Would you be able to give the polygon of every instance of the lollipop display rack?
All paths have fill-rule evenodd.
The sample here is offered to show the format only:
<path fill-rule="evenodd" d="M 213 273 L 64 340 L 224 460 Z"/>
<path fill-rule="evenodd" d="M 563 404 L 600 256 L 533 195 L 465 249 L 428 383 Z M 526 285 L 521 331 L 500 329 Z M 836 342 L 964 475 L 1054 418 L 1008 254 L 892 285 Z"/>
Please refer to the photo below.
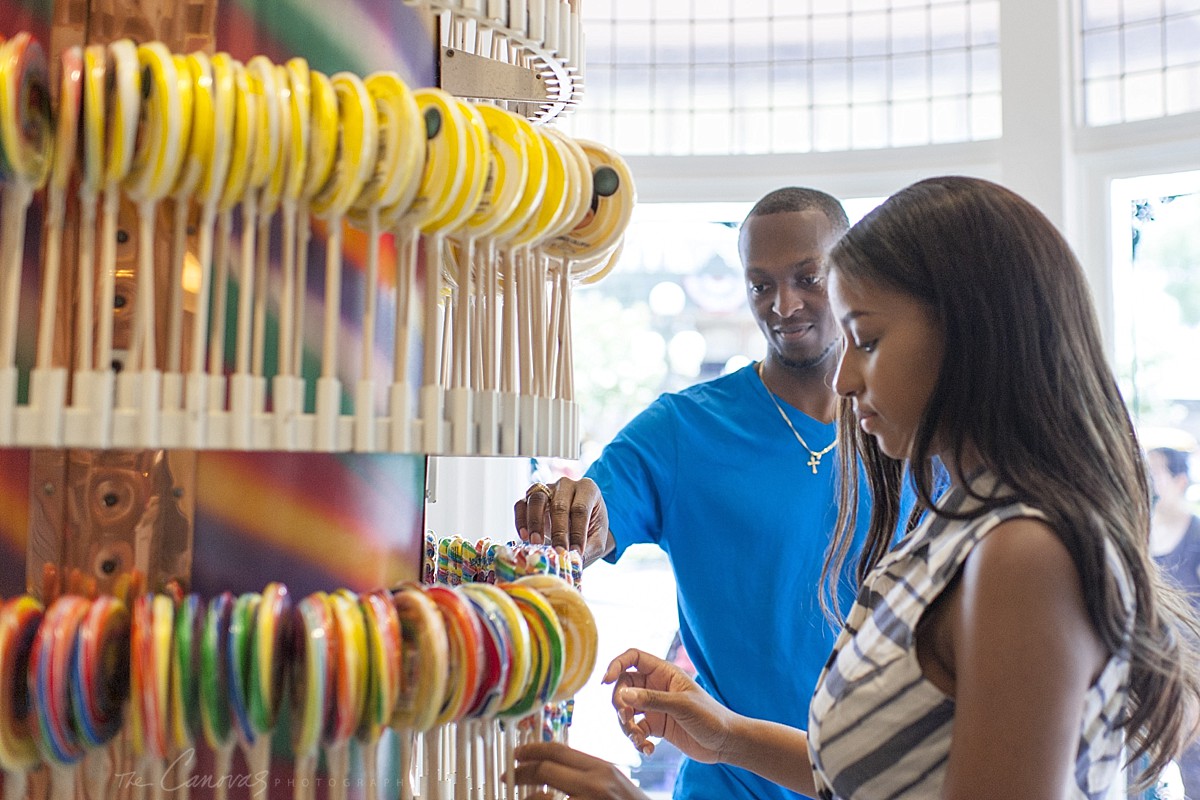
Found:
<path fill-rule="evenodd" d="M 0 46 L 0 146 L 5 187 L 0 310 L 0 446 L 412 452 L 464 455 L 574 455 L 577 427 L 571 364 L 571 284 L 601 277 L 619 245 L 634 204 L 633 178 L 620 155 L 595 142 L 576 140 L 493 105 L 471 103 L 434 88 L 410 89 L 395 72 L 323 74 L 298 57 L 278 65 L 259 55 L 243 64 L 225 53 L 174 55 L 162 43 L 121 40 L 59 53 L 57 102 L 51 106 L 48 63 L 39 42 L 23 31 Z M 17 331 L 35 310 L 19 305 L 27 208 L 44 188 L 47 210 L 35 363 L 29 373 L 28 403 L 18 402 Z M 340 334 L 345 226 L 366 234 L 366 265 L 359 369 L 348 387 L 339 362 L 352 353 Z M 327 232 L 318 374 L 302 374 L 308 242 L 314 224 Z M 391 375 L 378 376 L 379 262 L 385 236 L 396 253 Z M 76 302 L 75 361 L 69 368 L 53 360 L 59 296 L 73 271 Z M 116 262 L 123 204 L 136 210 L 136 274 L 119 289 Z M 64 267 L 62 246 L 66 193 L 77 184 L 80 212 L 77 270 Z M 165 260 L 156 251 L 158 217 L 169 216 L 171 245 Z M 281 272 L 274 287 L 271 246 L 278 217 Z M 118 308 L 129 335 L 127 348 L 114 347 Z"/>
<path fill-rule="evenodd" d="M 346 798 L 354 755 L 365 798 L 516 798 L 512 749 L 520 741 L 565 739 L 574 693 L 585 683 L 595 663 L 597 636 L 594 620 L 575 586 L 549 569 L 534 569 L 535 558 L 516 559 L 503 547 L 494 562 L 507 581 L 428 585 L 406 583 L 393 590 L 315 592 L 294 603 L 286 585 L 273 581 L 260 592 L 222 593 L 206 601 L 173 585 L 162 592 L 145 592 L 136 576 L 116 595 L 92 596 L 82 584 L 42 602 L 27 594 L 0 602 L 0 766 L 4 771 L 5 798 L 25 797 L 27 774 L 43 763 L 48 769 L 50 800 L 117 798 L 122 795 L 121 776 L 136 775 L 135 797 L 190 796 L 190 789 L 203 787 L 222 800 L 245 781 L 251 798 L 265 797 L 272 784 L 271 742 L 277 727 L 286 730 L 293 755 L 288 784 L 297 800 L 316 797 L 318 755 L 325 759 L 330 799 Z M 193 781 L 198 746 L 213 754 L 212 774 Z M 240 750 L 249 772 L 238 780 L 233 769 L 234 749 Z M 392 766 L 385 774 L 378 767 L 382 747 Z"/>
<path fill-rule="evenodd" d="M 249 0 L 217 10 L 217 0 L 91 0 L 53 3 L 51 26 L 23 0 L 0 0 L 0 524 L 0 557 L 17 541 L 26 558 L 0 558 L 0 751 L 5 800 L 144 800 L 284 796 L 278 774 L 294 798 L 514 798 L 511 749 L 520 740 L 566 737 L 574 695 L 596 662 L 596 627 L 579 592 L 579 555 L 481 540 L 433 542 L 434 565 L 421 570 L 425 455 L 574 456 L 579 431 L 572 370 L 571 291 L 611 270 L 635 201 L 634 179 L 618 153 L 545 125 L 573 108 L 584 87 L 579 1 L 431 2 Z M 354 58 L 358 36 L 384 56 Z M 336 33 L 311 36 L 315 19 Z M 16 590 L 9 562 L 24 564 Z"/>

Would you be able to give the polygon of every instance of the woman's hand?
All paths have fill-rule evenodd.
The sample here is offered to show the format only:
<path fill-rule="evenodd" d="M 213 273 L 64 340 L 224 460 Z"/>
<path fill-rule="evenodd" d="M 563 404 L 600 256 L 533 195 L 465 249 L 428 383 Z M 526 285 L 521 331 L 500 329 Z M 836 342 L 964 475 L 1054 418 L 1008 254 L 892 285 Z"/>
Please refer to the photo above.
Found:
<path fill-rule="evenodd" d="M 548 543 L 556 547 L 577 550 L 581 553 L 585 565 L 605 555 L 611 548 L 607 510 L 598 486 L 588 477 L 578 481 L 563 477 L 552 486 L 534 484 L 514 506 L 515 525 L 521 540 L 537 544 Z"/>
<path fill-rule="evenodd" d="M 634 786 L 630 780 L 613 764 L 573 749 L 562 743 L 534 743 L 517 747 L 514 752 L 518 763 L 515 772 L 516 783 L 523 785 L 545 785 L 565 794 L 573 800 L 646 800 L 647 796 Z M 556 796 L 542 792 L 533 794 L 533 798 L 549 800 Z"/>
<path fill-rule="evenodd" d="M 706 763 L 723 761 L 730 733 L 730 725 L 738 716 L 708 695 L 685 673 L 670 662 L 636 649 L 630 649 L 611 662 L 602 679 L 602 683 L 614 683 L 613 702 L 622 728 L 638 750 L 648 755 L 655 747 L 648 737 L 665 738 L 694 760 Z"/>

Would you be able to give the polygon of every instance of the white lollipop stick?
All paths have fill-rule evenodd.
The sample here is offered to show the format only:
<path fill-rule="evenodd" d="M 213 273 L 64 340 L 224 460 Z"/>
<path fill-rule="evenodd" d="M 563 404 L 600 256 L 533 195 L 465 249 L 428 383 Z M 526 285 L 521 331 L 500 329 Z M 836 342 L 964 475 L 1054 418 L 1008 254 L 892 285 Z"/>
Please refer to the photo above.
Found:
<path fill-rule="evenodd" d="M 24 254 L 24 232 L 26 213 L 32 199 L 33 185 L 18 176 L 5 186 L 2 228 L 0 234 L 0 248 L 3 252 L 3 270 L 2 297 L 3 324 L 0 330 L 0 444 L 13 444 L 16 401 L 16 343 L 20 301 L 20 283 Z"/>
<path fill-rule="evenodd" d="M 408 452 L 413 445 L 410 439 L 411 419 L 408 374 L 408 360 L 412 323 L 412 294 L 419 241 L 418 231 L 410 227 L 399 227 L 394 232 L 397 250 L 397 279 L 394 340 L 393 347 L 393 380 L 389 392 L 389 415 L 391 419 L 391 436 L 390 449 L 395 452 Z"/>
<path fill-rule="evenodd" d="M 378 295 L 380 232 L 379 207 L 373 204 L 368 210 L 368 245 L 365 283 L 366 281 L 362 327 L 362 343 L 360 377 L 356 390 L 355 411 L 356 415 L 355 436 L 355 450 L 371 452 L 375 450 L 374 421 L 374 346 Z"/>

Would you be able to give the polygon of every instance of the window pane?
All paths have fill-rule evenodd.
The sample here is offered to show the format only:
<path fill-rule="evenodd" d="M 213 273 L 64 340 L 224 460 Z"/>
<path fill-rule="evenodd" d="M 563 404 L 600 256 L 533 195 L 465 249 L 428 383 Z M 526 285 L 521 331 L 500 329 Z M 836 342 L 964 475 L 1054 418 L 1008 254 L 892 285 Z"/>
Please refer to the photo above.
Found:
<path fill-rule="evenodd" d="M 853 65 L 853 77 L 852 96 L 855 103 L 866 102 L 879 102 L 886 101 L 888 96 L 888 80 L 887 61 L 880 59 L 854 60 Z"/>
<path fill-rule="evenodd" d="M 974 49 L 971 58 L 971 75 L 972 91 L 976 93 L 999 92 L 1001 84 L 1000 76 L 999 53 L 997 49 Z"/>
<path fill-rule="evenodd" d="M 814 110 L 814 149 L 818 151 L 848 150 L 849 139 L 849 109 L 844 106 L 839 107 L 819 107 Z"/>
<path fill-rule="evenodd" d="M 770 67 L 763 65 L 740 65 L 733 68 L 734 87 L 734 107 L 742 109 L 749 109 L 754 108 L 768 110 L 771 104 Z"/>
<path fill-rule="evenodd" d="M 656 102 L 655 107 L 659 109 L 670 110 L 686 110 L 690 108 L 691 95 L 690 90 L 692 71 L 690 67 L 684 66 L 660 66 L 654 72 L 654 85 Z"/>
<path fill-rule="evenodd" d="M 844 16 L 821 16 L 813 18 L 812 25 L 813 54 L 814 58 L 843 58 L 849 55 L 848 48 L 849 37 L 848 18 Z"/>
<path fill-rule="evenodd" d="M 654 50 L 658 64 L 687 64 L 691 62 L 691 24 L 687 22 L 666 21 L 656 23 L 653 27 Z"/>
<path fill-rule="evenodd" d="M 891 20 L 891 35 L 892 53 L 918 52 L 927 49 L 929 24 L 927 11 L 922 9 L 892 11 Z"/>
<path fill-rule="evenodd" d="M 722 109 L 729 109 L 732 104 L 730 81 L 730 71 L 728 66 L 722 66 L 702 65 L 695 68 L 694 75 L 693 98 L 693 107 L 699 110 Z"/>
<path fill-rule="evenodd" d="M 640 111 L 622 110 L 620 117 L 620 125 L 614 125 L 612 141 L 614 148 L 620 153 L 642 154 L 651 152 L 650 145 L 651 116 L 649 112 Z"/>
<path fill-rule="evenodd" d="M 613 69 L 613 84 L 618 100 L 617 107 L 622 110 L 627 109 L 648 109 L 652 107 L 651 96 L 650 69 L 646 67 L 622 67 L 618 66 Z"/>
<path fill-rule="evenodd" d="M 733 26 L 734 60 L 743 62 L 754 61 L 764 62 L 768 60 L 768 52 L 770 29 L 769 23 L 765 19 L 761 20 L 736 20 Z"/>
<path fill-rule="evenodd" d="M 771 113 L 765 109 L 755 111 L 744 111 L 735 113 L 733 117 L 735 134 L 734 152 L 749 154 L 769 153 L 771 133 L 770 124 Z"/>
<path fill-rule="evenodd" d="M 933 96 L 962 95 L 968 94 L 968 61 L 966 50 L 934 53 L 931 58 L 931 87 Z"/>
<path fill-rule="evenodd" d="M 1083 74 L 1085 79 L 1120 75 L 1121 68 L 1119 31 L 1109 30 L 1093 33 L 1085 33 L 1083 41 Z"/>
<path fill-rule="evenodd" d="M 1086 31 L 1103 26 L 1113 26 L 1120 23 L 1120 0 L 1082 0 L 1083 14 L 1083 26 Z"/>
<path fill-rule="evenodd" d="M 1123 22 L 1127 24 L 1139 21 L 1156 19 L 1161 16 L 1161 0 L 1123 0 Z"/>
<path fill-rule="evenodd" d="M 1184 113 L 1200 109 L 1200 65 L 1194 65 L 1168 71 L 1166 75 L 1166 109 L 1168 114 L 1175 114 Z"/>
<path fill-rule="evenodd" d="M 974 95 L 970 102 L 971 124 L 971 138 L 975 140 L 998 139 L 1002 134 L 1002 113 L 1001 98 L 999 94 Z"/>
<path fill-rule="evenodd" d="M 892 123 L 892 146 L 922 145 L 929 143 L 929 104 L 927 100 L 898 102 L 893 104 L 891 117 Z"/>
<path fill-rule="evenodd" d="M 1200 62 L 1200 15 L 1185 17 L 1170 20 L 1166 27 L 1166 62 L 1168 66 L 1196 63 Z"/>
<path fill-rule="evenodd" d="M 807 152 L 811 150 L 811 140 L 809 126 L 810 117 L 807 111 L 802 109 L 776 108 L 772 118 L 772 148 L 774 152 Z"/>
<path fill-rule="evenodd" d="M 1098 79 L 1085 84 L 1085 106 L 1086 124 L 1091 125 L 1106 125 L 1122 121 L 1121 98 L 1121 82 L 1117 79 Z"/>
<path fill-rule="evenodd" d="M 929 83 L 929 61 L 926 55 L 896 57 L 892 63 L 892 84 L 893 99 L 902 100 L 928 98 L 930 94 Z"/>
<path fill-rule="evenodd" d="M 848 62 L 818 62 L 813 65 L 813 86 L 814 102 L 819 105 L 843 104 L 850 102 L 849 86 Z"/>
<path fill-rule="evenodd" d="M 774 106 L 807 106 L 811 101 L 809 93 L 809 70 L 807 65 L 803 63 L 777 63 L 772 70 L 772 97 Z"/>
<path fill-rule="evenodd" d="M 656 113 L 654 117 L 654 123 L 655 153 L 666 155 L 684 155 L 691 152 L 691 132 L 692 118 L 689 112 L 668 111 Z"/>
<path fill-rule="evenodd" d="M 612 18 L 623 21 L 642 20 L 650 20 L 651 4 L 641 0 L 612 0 Z"/>
<path fill-rule="evenodd" d="M 612 27 L 610 48 L 611 48 L 613 63 L 628 65 L 635 64 L 652 64 L 656 54 L 653 45 L 652 26 L 641 22 L 617 22 Z"/>
<path fill-rule="evenodd" d="M 932 117 L 933 121 L 932 142 L 954 142 L 967 140 L 969 131 L 968 112 L 967 100 L 961 98 L 949 98 L 941 99 L 935 98 L 932 102 Z"/>
<path fill-rule="evenodd" d="M 967 20 L 966 7 L 961 5 L 935 6 L 931 10 L 931 48 L 935 49 L 941 49 L 963 47 L 967 44 Z"/>
<path fill-rule="evenodd" d="M 852 144 L 853 148 L 873 149 L 882 148 L 888 146 L 888 108 L 886 104 L 880 103 L 865 105 L 855 105 L 852 111 Z"/>
<path fill-rule="evenodd" d="M 778 60 L 808 59 L 809 55 L 809 24 L 807 19 L 781 20 L 776 22 L 771 29 L 773 57 Z"/>
<path fill-rule="evenodd" d="M 1129 121 L 1162 116 L 1164 107 L 1163 78 L 1161 72 L 1153 72 L 1127 76 L 1125 80 L 1125 107 L 1124 120 Z"/>
<path fill-rule="evenodd" d="M 970 12 L 971 40 L 971 45 L 987 45 L 999 43 L 999 2 L 988 1 L 990 2 L 976 2 L 972 4 Z"/>
<path fill-rule="evenodd" d="M 694 61 L 699 64 L 720 64 L 727 65 L 731 59 L 729 25 L 725 22 L 697 22 L 694 26 Z"/>
<path fill-rule="evenodd" d="M 718 112 L 710 111 L 697 111 L 694 116 L 692 131 L 694 152 L 698 154 L 726 154 L 731 152 L 730 117 L 727 110 Z"/>
<path fill-rule="evenodd" d="M 888 27 L 888 15 L 884 13 L 864 13 L 854 15 L 852 24 L 853 32 L 853 54 L 855 58 L 884 55 L 887 53 L 889 40 Z"/>
<path fill-rule="evenodd" d="M 694 19 L 723 20 L 728 21 L 733 15 L 731 0 L 705 0 L 692 3 L 693 15 Z M 648 7 L 652 5 L 646 0 L 637 0 Z"/>
<path fill-rule="evenodd" d="M 1124 70 L 1128 72 L 1161 69 L 1163 62 L 1163 54 L 1162 50 L 1163 36 L 1161 22 L 1156 22 L 1128 27 L 1124 30 Z"/>

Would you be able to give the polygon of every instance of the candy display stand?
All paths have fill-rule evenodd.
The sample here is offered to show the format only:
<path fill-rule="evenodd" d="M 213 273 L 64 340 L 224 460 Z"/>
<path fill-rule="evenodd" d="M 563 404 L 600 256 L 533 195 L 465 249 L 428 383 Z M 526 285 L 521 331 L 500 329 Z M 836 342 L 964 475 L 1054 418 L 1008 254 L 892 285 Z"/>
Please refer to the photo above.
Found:
<path fill-rule="evenodd" d="M 331 800 L 376 796 L 347 776 L 411 773 L 414 746 L 428 762 L 421 797 L 462 796 L 441 773 L 484 775 L 469 762 L 502 762 L 493 718 L 508 714 L 510 746 L 517 722 L 574 693 L 579 674 L 581 601 L 554 582 L 467 591 L 419 587 L 427 455 L 574 455 L 569 289 L 615 249 L 635 196 L 620 157 L 546 130 L 543 124 L 570 110 L 583 91 L 579 2 L 435 2 L 256 0 L 218 6 L 218 0 L 92 0 L 52 5 L 0 0 L 0 176 L 4 184 L 0 232 L 0 643 L 0 748 L 6 798 L 136 800 L 317 795 L 271 775 L 322 775 Z M 419 643 L 446 685 L 396 668 L 401 642 Z M 513 653 L 540 666 L 519 674 L 500 668 Z M 491 768 L 482 786 L 490 799 L 506 793 Z M 377 796 L 412 796 L 406 780 Z M 596 188 L 613 171 L 620 191 Z"/>

